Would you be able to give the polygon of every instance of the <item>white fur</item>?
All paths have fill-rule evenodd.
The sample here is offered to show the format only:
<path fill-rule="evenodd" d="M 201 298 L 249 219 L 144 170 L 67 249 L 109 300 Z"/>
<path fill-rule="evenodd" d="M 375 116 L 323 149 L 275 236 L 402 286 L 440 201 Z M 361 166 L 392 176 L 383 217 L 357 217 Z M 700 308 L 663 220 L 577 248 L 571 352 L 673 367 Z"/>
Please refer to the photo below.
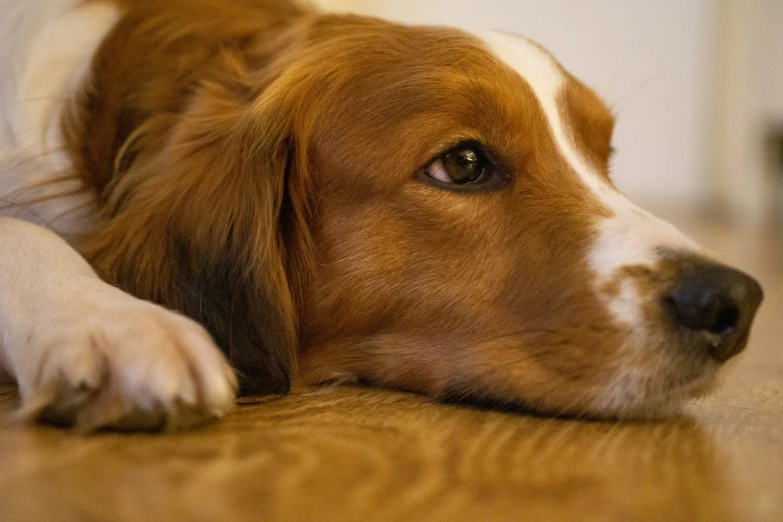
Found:
<path fill-rule="evenodd" d="M 654 265 L 659 258 L 658 248 L 697 251 L 698 247 L 673 226 L 651 215 L 630 202 L 606 182 L 603 177 L 593 171 L 574 145 L 572 131 L 563 123 L 557 101 L 568 79 L 553 57 L 539 46 L 526 38 L 499 32 L 492 32 L 483 37 L 498 57 L 519 73 L 532 89 L 548 121 L 552 136 L 561 154 L 582 182 L 611 213 L 611 217 L 604 219 L 598 227 L 596 240 L 589 257 L 590 265 L 597 274 L 596 288 L 616 277 L 619 268 L 630 265 Z M 639 298 L 634 288 L 626 285 L 616 298 L 607 298 L 607 306 L 617 320 L 632 326 L 639 326 L 641 322 Z"/>
<path fill-rule="evenodd" d="M 80 184 L 75 180 L 50 183 L 67 173 L 70 166 L 64 151 L 60 125 L 63 108 L 89 80 L 88 73 L 93 56 L 101 42 L 116 23 L 121 13 L 116 7 L 103 3 L 91 3 L 74 9 L 75 0 L 4 0 L 0 5 L 0 32 L 3 46 L 0 55 L 0 193 L 3 197 L 0 207 L 0 215 L 14 216 L 33 221 L 65 234 L 86 231 L 95 208 L 90 195 L 78 194 L 66 197 L 54 197 L 79 192 Z"/>
<path fill-rule="evenodd" d="M 73 422 L 84 430 L 108 426 L 139 427 L 156 426 L 179 427 L 225 413 L 234 405 L 236 379 L 222 354 L 202 327 L 187 318 L 131 296 L 101 281 L 84 259 L 54 233 L 31 223 L 45 225 L 61 234 L 85 230 L 93 218 L 94 204 L 90 195 L 73 195 L 40 202 L 35 199 L 62 195 L 80 187 L 77 181 L 52 183 L 71 168 L 64 153 L 59 121 L 64 105 L 89 81 L 88 72 L 95 51 L 121 15 L 117 8 L 99 2 L 76 8 L 74 0 L 0 0 L 0 191 L 0 216 L 14 216 L 32 222 L 0 217 L 0 369 L 10 373 L 19 384 L 23 418 L 42 414 Z"/>
<path fill-rule="evenodd" d="M 71 100 L 87 79 L 89 68 L 95 52 L 102 41 L 116 23 L 121 13 L 116 7 L 102 3 L 93 3 L 73 9 L 74 0 L 15 0 L 4 2 L 2 28 L 4 50 L 2 57 L 3 80 L 1 100 L 5 124 L 0 139 L 4 149 L 10 146 L 14 151 L 48 159 L 56 170 L 67 167 L 67 161 L 62 153 L 62 140 L 59 130 L 61 109 L 64 103 Z"/>

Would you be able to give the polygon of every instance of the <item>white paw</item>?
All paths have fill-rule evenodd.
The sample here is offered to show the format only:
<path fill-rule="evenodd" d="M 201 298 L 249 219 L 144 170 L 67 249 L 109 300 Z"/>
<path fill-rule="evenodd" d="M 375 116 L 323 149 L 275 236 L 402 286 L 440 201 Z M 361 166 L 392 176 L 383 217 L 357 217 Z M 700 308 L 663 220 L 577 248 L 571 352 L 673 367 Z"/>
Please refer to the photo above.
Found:
<path fill-rule="evenodd" d="M 115 289 L 85 298 L 81 295 L 48 318 L 45 324 L 33 325 L 20 350 L 22 355 L 17 376 L 22 400 L 20 415 L 27 419 L 40 419 L 73 425 L 80 430 L 93 430 L 108 427 L 127 429 L 180 429 L 223 415 L 234 406 L 237 387 L 236 376 L 224 357 L 205 330 L 192 320 L 153 304 L 136 299 Z"/>

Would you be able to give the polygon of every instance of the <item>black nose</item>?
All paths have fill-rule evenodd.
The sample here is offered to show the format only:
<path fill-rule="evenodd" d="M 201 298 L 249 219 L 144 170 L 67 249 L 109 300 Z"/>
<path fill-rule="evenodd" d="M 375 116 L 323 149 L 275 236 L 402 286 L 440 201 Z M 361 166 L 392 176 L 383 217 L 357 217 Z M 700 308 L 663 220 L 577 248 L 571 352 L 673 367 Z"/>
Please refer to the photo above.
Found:
<path fill-rule="evenodd" d="M 673 307 L 676 320 L 683 326 L 691 330 L 703 332 L 705 339 L 709 341 L 711 356 L 719 362 L 723 362 L 740 352 L 746 345 L 751 324 L 755 314 L 763 298 L 763 292 L 758 282 L 744 273 L 722 265 L 709 263 L 695 263 L 681 271 L 673 290 L 666 299 Z"/>

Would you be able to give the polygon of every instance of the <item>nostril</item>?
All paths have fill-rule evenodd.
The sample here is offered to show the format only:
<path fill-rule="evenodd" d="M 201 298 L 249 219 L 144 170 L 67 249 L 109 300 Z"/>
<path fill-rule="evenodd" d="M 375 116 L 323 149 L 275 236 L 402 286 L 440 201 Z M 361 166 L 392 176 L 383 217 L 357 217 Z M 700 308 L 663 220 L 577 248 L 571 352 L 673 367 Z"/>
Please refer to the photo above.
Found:
<path fill-rule="evenodd" d="M 734 306 L 726 306 L 718 311 L 713 326 L 708 329 L 711 333 L 722 335 L 729 335 L 734 332 L 739 322 L 740 316 L 739 310 Z"/>

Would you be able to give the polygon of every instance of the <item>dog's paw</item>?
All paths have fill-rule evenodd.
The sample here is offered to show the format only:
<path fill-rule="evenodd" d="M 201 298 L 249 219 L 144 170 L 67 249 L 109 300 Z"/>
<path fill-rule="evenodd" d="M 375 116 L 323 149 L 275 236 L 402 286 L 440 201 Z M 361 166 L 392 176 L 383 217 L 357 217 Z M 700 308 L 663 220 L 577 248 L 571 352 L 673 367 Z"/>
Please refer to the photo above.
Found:
<path fill-rule="evenodd" d="M 70 303 L 47 322 L 34 328 L 21 349 L 24 354 L 18 378 L 22 403 L 19 417 L 73 425 L 76 429 L 88 431 L 104 428 L 135 429 L 182 429 L 222 415 L 234 407 L 237 387 L 236 376 L 224 357 L 205 330 L 192 320 L 153 304 L 139 300 L 117 291 L 101 299 L 91 296 L 89 302 Z"/>

